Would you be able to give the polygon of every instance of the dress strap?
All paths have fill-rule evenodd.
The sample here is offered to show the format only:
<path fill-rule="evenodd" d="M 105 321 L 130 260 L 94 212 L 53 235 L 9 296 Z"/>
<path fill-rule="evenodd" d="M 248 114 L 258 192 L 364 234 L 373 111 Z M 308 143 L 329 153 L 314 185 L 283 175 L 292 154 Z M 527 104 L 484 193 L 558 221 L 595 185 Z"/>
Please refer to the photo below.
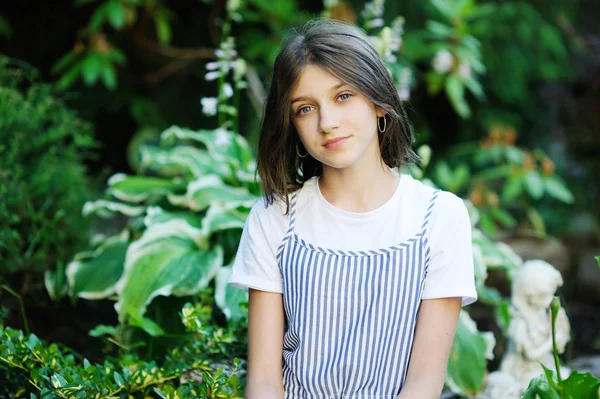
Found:
<path fill-rule="evenodd" d="M 278 257 L 285 245 L 285 244 L 290 237 L 293 233 L 295 225 L 296 213 L 296 205 L 298 194 L 298 190 L 292 194 L 290 202 L 289 215 L 290 221 L 289 219 L 289 224 L 288 229 L 280 244 L 278 248 Z"/>
<path fill-rule="evenodd" d="M 440 191 L 439 189 L 434 191 L 432 195 L 425 215 L 422 226 L 421 235 L 425 236 L 430 217 L 431 217 L 432 211 L 439 193 L 441 190 Z"/>

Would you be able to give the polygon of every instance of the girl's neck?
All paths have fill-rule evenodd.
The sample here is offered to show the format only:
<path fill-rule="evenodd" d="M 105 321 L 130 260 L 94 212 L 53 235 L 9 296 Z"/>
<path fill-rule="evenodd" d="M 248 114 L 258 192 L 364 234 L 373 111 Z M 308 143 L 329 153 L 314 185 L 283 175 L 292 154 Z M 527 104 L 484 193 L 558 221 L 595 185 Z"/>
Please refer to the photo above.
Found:
<path fill-rule="evenodd" d="M 392 197 L 399 183 L 400 176 L 389 168 L 389 167 L 382 162 L 375 165 L 371 168 L 363 168 L 359 170 L 352 168 L 338 169 L 326 167 L 323 168 L 323 174 L 319 180 L 319 188 L 324 198 L 333 205 L 341 209 L 352 212 L 367 212 L 377 208 L 384 204 Z"/>

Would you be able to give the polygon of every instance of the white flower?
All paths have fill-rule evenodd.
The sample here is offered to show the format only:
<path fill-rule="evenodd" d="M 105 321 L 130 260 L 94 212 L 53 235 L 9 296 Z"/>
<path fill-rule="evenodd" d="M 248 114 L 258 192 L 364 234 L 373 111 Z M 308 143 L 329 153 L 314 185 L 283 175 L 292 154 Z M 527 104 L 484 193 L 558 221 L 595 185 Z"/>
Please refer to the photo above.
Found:
<path fill-rule="evenodd" d="M 205 80 L 210 81 L 216 80 L 221 75 L 220 72 L 216 71 L 209 71 L 205 76 Z"/>
<path fill-rule="evenodd" d="M 328 9 L 332 8 L 338 5 L 339 4 L 339 0 L 324 0 L 323 3 L 325 8 Z"/>
<path fill-rule="evenodd" d="M 240 58 L 233 62 L 234 78 L 234 80 L 238 81 L 243 79 L 247 71 L 247 65 L 245 61 Z"/>
<path fill-rule="evenodd" d="M 462 63 L 462 61 L 459 65 L 458 70 L 459 77 L 460 76 L 464 78 L 468 78 L 472 76 L 472 73 L 470 65 L 467 63 Z"/>
<path fill-rule="evenodd" d="M 380 28 L 378 27 L 384 26 L 385 21 L 381 18 L 376 18 L 367 22 L 367 27 L 371 29 L 376 28 Z"/>
<path fill-rule="evenodd" d="M 241 1 L 239 0 L 228 0 L 227 3 L 227 10 L 231 13 L 233 13 L 237 11 L 242 5 Z"/>
<path fill-rule="evenodd" d="M 398 94 L 399 96 L 401 101 L 405 101 L 409 99 L 410 97 L 410 88 L 407 86 L 403 87 L 402 86 L 398 92 Z"/>
<path fill-rule="evenodd" d="M 210 71 L 211 71 L 215 70 L 219 68 L 219 63 L 217 62 L 208 62 L 206 65 L 206 69 Z"/>
<path fill-rule="evenodd" d="M 225 83 L 224 83 L 221 89 L 223 94 L 226 98 L 230 98 L 233 94 L 233 90 L 231 85 L 227 82 Z"/>
<path fill-rule="evenodd" d="M 205 97 L 201 99 L 202 111 L 205 115 L 209 116 L 213 116 L 216 115 L 217 111 L 217 105 L 218 103 L 217 98 L 211 97 Z"/>
<path fill-rule="evenodd" d="M 454 59 L 453 55 L 449 51 L 445 50 L 441 50 L 436 53 L 432 63 L 434 70 L 439 73 L 446 73 L 450 71 L 452 67 Z"/>
<path fill-rule="evenodd" d="M 221 128 L 219 128 L 215 130 L 216 134 L 214 145 L 217 147 L 223 147 L 229 145 L 230 141 L 230 135 L 227 129 Z"/>

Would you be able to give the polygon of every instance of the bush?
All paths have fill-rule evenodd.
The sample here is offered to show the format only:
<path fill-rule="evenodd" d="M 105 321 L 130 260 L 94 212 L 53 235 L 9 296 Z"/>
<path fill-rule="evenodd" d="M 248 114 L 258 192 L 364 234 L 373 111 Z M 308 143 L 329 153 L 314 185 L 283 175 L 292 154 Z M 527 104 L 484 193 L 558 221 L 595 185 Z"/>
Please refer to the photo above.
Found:
<path fill-rule="evenodd" d="M 89 123 L 77 118 L 74 112 L 65 106 L 51 85 L 39 82 L 37 72 L 31 67 L 12 59 L 0 56 L 0 148 L 0 226 L 0 262 L 2 269 L 0 276 L 20 272 L 27 272 L 40 277 L 43 272 L 64 264 L 86 243 L 88 223 L 81 213 L 81 208 L 91 195 L 83 161 L 88 157 L 95 145 L 92 135 L 92 127 Z"/>

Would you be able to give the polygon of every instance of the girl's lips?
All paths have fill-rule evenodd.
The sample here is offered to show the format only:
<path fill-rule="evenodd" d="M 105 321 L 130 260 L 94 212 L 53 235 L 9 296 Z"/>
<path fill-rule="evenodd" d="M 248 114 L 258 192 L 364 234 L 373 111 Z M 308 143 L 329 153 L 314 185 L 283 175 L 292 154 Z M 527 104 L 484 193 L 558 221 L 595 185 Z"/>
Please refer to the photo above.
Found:
<path fill-rule="evenodd" d="M 345 137 L 342 137 L 330 140 L 329 140 L 323 145 L 326 149 L 331 150 L 341 147 L 347 140 L 349 136 Z"/>

